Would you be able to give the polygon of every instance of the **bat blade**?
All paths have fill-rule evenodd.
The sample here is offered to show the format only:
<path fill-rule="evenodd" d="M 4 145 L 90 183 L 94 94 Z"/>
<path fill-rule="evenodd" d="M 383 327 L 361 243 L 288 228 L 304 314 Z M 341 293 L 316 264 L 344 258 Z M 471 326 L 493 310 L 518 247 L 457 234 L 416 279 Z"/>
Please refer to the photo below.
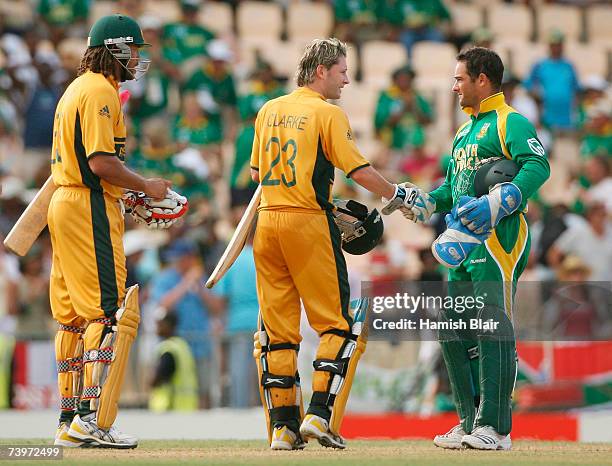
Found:
<path fill-rule="evenodd" d="M 253 226 L 256 216 L 261 196 L 261 185 L 259 185 L 252 198 L 229 243 L 211 275 L 206 283 L 206 288 L 212 288 L 223 276 L 233 264 L 243 249 L 249 234 Z"/>
<path fill-rule="evenodd" d="M 31 202 L 19 218 L 3 242 L 5 247 L 9 250 L 20 256 L 26 255 L 29 250 L 47 224 L 47 218 L 48 208 L 53 194 L 57 188 L 50 176 Z"/>

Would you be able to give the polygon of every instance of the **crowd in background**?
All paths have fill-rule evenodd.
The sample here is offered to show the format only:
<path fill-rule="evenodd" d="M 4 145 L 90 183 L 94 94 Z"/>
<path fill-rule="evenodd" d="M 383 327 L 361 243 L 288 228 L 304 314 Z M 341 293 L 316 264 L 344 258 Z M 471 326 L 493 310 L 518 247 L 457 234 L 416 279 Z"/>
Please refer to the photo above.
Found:
<path fill-rule="evenodd" d="M 166 232 L 141 230 L 128 220 L 125 240 L 129 284 L 140 283 L 143 318 L 134 363 L 139 379 L 136 391 L 142 394 L 169 376 L 156 360 L 157 323 L 170 313 L 177 317 L 164 328 L 164 339 L 174 332 L 188 343 L 198 371 L 199 407 L 221 406 L 246 407 L 256 404 L 255 368 L 250 354 L 258 310 L 252 254 L 249 244 L 236 265 L 214 290 L 201 286 L 216 263 L 255 188 L 248 170 L 256 114 L 265 102 L 295 88 L 292 76 L 277 71 L 278 64 L 257 52 L 247 68 L 241 60 L 240 42 L 235 31 L 213 32 L 199 23 L 200 0 L 177 0 L 181 18 L 170 22 L 147 12 L 144 1 L 117 0 L 113 9 L 137 18 L 151 47 L 143 50 L 153 61 L 145 78 L 122 85 L 132 95 L 124 108 L 128 130 L 126 164 L 145 177 L 159 176 L 172 180 L 175 190 L 188 197 L 191 208 L 184 221 Z M 585 280 L 608 281 L 612 280 L 612 88 L 606 74 L 579 78 L 574 63 L 564 56 L 564 31 L 555 29 L 543 33 L 549 52 L 533 62 L 530 71 L 521 77 L 509 70 L 504 76 L 503 91 L 510 104 L 534 123 L 551 158 L 553 195 L 539 195 L 530 202 L 528 216 L 532 233 L 532 252 L 527 274 L 530 280 Z M 75 77 L 94 2 L 87 0 L 42 0 L 32 2 L 32 21 L 21 23 L 6 13 L 0 15 L 0 236 L 4 237 L 48 175 L 55 105 L 67 86 Z M 351 43 L 357 52 L 370 40 L 392 40 L 406 47 L 406 62 L 390 73 L 387 84 L 376 88 L 376 105 L 368 120 L 375 144 L 367 144 L 373 164 L 395 182 L 410 181 L 426 189 L 440 183 L 448 167 L 453 131 L 442 135 L 433 125 L 440 118 L 433 98 L 418 87 L 428 76 L 418 76 L 408 57 L 418 41 L 448 42 L 458 49 L 470 45 L 493 46 L 496 32 L 483 26 L 466 35 L 456 31 L 461 18 L 452 17 L 447 2 L 410 0 L 382 1 L 330 0 L 335 19 L 333 34 Z M 0 332 L 22 339 L 51 339 L 55 331 L 48 304 L 48 281 L 52 253 L 48 234 L 44 233 L 26 257 L 19 258 L 0 248 Z M 400 217 L 390 220 L 383 244 L 364 258 L 347 258 L 357 295 L 360 281 L 383 282 L 396 279 L 443 280 L 444 272 L 428 252 L 431 241 L 444 225 L 440 215 L 424 228 L 408 224 Z M 339 175 L 334 189 L 338 196 L 359 198 L 373 206 L 380 201 L 368 198 L 355 184 Z M 453 101 L 453 123 L 462 121 Z M 230 2 L 234 15 L 238 2 Z M 360 78 L 358 63 L 348 63 L 356 69 Z M 448 93 L 453 84 L 448 75 Z"/>

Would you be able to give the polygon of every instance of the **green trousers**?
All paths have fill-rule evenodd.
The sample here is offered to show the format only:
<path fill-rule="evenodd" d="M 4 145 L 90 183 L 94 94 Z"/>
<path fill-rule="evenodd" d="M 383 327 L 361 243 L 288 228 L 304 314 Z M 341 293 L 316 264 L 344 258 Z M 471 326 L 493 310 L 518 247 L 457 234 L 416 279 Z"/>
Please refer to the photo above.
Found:
<path fill-rule="evenodd" d="M 440 312 L 440 322 L 447 322 L 447 328 L 441 326 L 438 335 L 447 368 L 457 410 L 463 429 L 468 433 L 478 426 L 492 426 L 501 435 L 509 434 L 512 426 L 511 409 L 511 398 L 516 378 L 517 364 L 516 346 L 512 321 L 513 302 L 518 278 L 526 267 L 530 246 L 530 239 L 527 224 L 523 214 L 519 213 L 502 220 L 490 238 L 482 245 L 475 249 L 459 268 L 449 271 L 449 295 L 453 297 L 455 307 Z"/>

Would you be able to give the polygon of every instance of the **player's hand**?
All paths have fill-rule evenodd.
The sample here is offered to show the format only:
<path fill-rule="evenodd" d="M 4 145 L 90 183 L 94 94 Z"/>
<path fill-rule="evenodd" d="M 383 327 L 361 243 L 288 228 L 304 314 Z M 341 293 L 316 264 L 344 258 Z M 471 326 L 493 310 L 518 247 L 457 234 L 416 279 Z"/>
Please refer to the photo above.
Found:
<path fill-rule="evenodd" d="M 145 188 L 143 191 L 147 196 L 153 199 L 159 200 L 164 198 L 168 190 L 172 184 L 170 181 L 160 178 L 150 178 L 145 181 Z"/>
<path fill-rule="evenodd" d="M 410 183 L 403 183 L 401 184 L 394 185 L 395 189 L 394 196 L 390 199 L 382 198 L 382 200 L 385 204 L 381 211 L 384 215 L 388 215 L 397 209 L 413 207 L 412 206 L 417 195 L 418 188 Z"/>
<path fill-rule="evenodd" d="M 429 220 L 435 211 L 436 207 L 436 200 L 428 193 L 418 188 L 418 193 L 413 205 L 410 209 L 410 213 L 403 212 L 406 218 L 415 222 L 416 223 L 425 223 Z"/>

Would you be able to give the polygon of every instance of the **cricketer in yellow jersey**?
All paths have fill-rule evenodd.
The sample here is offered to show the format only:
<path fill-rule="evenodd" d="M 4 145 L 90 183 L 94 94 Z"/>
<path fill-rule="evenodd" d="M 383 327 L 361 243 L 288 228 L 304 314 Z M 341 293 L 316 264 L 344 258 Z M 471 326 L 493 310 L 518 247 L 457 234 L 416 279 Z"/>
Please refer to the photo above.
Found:
<path fill-rule="evenodd" d="M 260 375 L 260 391 L 267 419 L 271 449 L 301 449 L 308 438 L 315 438 L 324 446 L 344 449 L 345 443 L 339 433 L 342 417 L 359 356 L 366 345 L 352 333 L 353 318 L 349 308 L 349 287 L 345 260 L 342 253 L 340 232 L 333 219 L 331 192 L 336 167 L 368 190 L 397 204 L 410 205 L 410 191 L 389 182 L 376 171 L 360 153 L 355 143 L 347 116 L 341 109 L 326 100 L 339 98 L 343 87 L 350 83 L 347 74 L 346 45 L 336 39 L 313 40 L 299 62 L 297 74 L 298 90 L 265 103 L 257 116 L 251 162 L 251 174 L 254 181 L 263 185 L 254 243 L 254 255 L 257 274 L 257 288 L 260 307 L 260 331 L 255 334 L 255 355 Z M 310 325 L 321 337 L 314 364 L 313 395 L 307 414 L 303 415 L 297 368 L 297 353 L 300 341 L 300 299 L 304 305 Z"/>
<path fill-rule="evenodd" d="M 55 340 L 61 408 L 60 422 L 55 439 L 55 444 L 70 447 L 85 445 L 133 449 L 137 444 L 137 438 L 122 433 L 113 427 L 129 349 L 137 330 L 139 319 L 137 286 L 126 290 L 126 267 L 122 240 L 124 225 L 121 197 L 125 188 L 143 192 L 153 198 L 164 198 L 171 182 L 157 178 L 146 179 L 126 168 L 123 163 L 126 131 L 118 90 L 118 82 L 134 79 L 149 66 L 139 59 L 139 48 L 147 45 L 138 24 L 128 16 L 114 15 L 101 18 L 93 25 L 77 78 L 70 84 L 58 104 L 55 116 L 51 165 L 53 180 L 58 187 L 52 198 L 48 212 L 48 221 L 53 250 L 53 259 L 50 283 L 50 299 L 53 316 L 60 325 Z"/>

